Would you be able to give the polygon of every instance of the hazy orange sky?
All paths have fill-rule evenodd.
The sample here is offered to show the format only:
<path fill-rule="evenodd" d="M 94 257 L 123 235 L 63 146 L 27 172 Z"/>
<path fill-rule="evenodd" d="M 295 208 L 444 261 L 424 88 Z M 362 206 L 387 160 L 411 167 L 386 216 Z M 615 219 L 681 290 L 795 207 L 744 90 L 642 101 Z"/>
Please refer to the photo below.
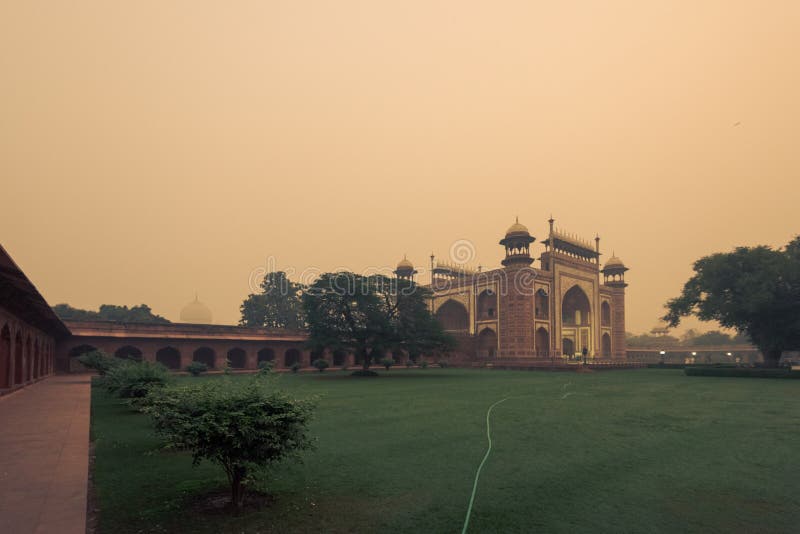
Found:
<path fill-rule="evenodd" d="M 1 242 L 49 301 L 94 309 L 101 303 L 148 305 L 173 321 L 196 290 L 213 311 L 215 323 L 236 323 L 252 272 L 274 256 L 280 269 L 392 266 L 404 255 L 423 267 L 432 251 L 444 259 L 453 241 L 467 238 L 477 247 L 476 265 L 497 266 L 503 253 L 498 241 L 517 215 L 541 241 L 551 212 L 561 227 L 589 238 L 599 232 L 605 260 L 613 249 L 628 265 L 628 331 L 648 331 L 662 313 L 663 301 L 678 293 L 696 257 L 742 245 L 783 245 L 797 233 L 800 184 L 800 1 L 593 1 L 577 2 L 363 1 L 307 2 L 113 1 L 43 2 L 19 0 L 0 3 L 0 176 L 2 180 Z"/>

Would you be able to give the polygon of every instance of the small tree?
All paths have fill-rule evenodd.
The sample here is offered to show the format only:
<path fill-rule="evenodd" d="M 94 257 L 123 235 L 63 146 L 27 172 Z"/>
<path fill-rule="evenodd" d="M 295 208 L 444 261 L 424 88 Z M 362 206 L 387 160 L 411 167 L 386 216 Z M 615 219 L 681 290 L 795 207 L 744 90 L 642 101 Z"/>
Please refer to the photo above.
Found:
<path fill-rule="evenodd" d="M 393 358 L 389 357 L 383 357 L 385 358 L 381 359 L 380 364 L 388 371 L 395 364 L 395 360 Z"/>
<path fill-rule="evenodd" d="M 322 372 L 329 367 L 330 363 L 326 360 L 321 358 L 317 359 L 312 362 L 312 366 L 316 368 L 320 372 Z"/>
<path fill-rule="evenodd" d="M 297 363 L 292 364 L 290 368 L 291 372 L 294 373 L 298 373 L 302 366 L 300 365 L 302 364 L 295 362 Z"/>
<path fill-rule="evenodd" d="M 205 383 L 181 388 L 170 388 L 151 394 L 143 410 L 152 417 L 157 433 L 165 438 L 167 448 L 190 451 L 195 466 L 204 459 L 220 465 L 226 473 L 230 487 L 232 508 L 242 508 L 246 485 L 258 470 L 312 447 L 313 443 L 307 434 L 307 426 L 312 416 L 314 404 L 313 400 L 295 400 L 280 392 L 265 390 L 258 381 L 253 380 L 240 384 Z"/>

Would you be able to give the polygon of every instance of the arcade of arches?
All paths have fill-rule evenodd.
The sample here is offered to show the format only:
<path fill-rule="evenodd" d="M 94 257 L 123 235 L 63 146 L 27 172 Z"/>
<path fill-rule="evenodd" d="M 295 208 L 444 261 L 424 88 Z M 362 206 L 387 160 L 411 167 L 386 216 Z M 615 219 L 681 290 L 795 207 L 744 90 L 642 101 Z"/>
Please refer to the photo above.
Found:
<path fill-rule="evenodd" d="M 67 324 L 73 335 L 57 345 L 56 352 L 58 369 L 63 372 L 77 372 L 85 370 L 77 359 L 82 354 L 95 350 L 101 350 L 118 358 L 158 362 L 172 370 L 183 370 L 194 361 L 203 363 L 211 370 L 220 370 L 228 366 L 233 369 L 256 370 L 262 362 L 269 362 L 277 369 L 288 369 L 295 365 L 307 367 L 317 358 L 324 358 L 334 366 L 350 366 L 355 364 L 355 356 L 342 350 L 314 352 L 306 348 L 307 337 L 302 333 L 217 325 L 163 324 L 157 325 L 109 324 L 68 321 Z M 398 362 L 405 362 L 405 355 L 388 353 Z"/>
<path fill-rule="evenodd" d="M 435 316 L 442 326 L 444 330 L 453 332 L 466 331 L 469 326 L 469 313 L 464 305 L 454 300 L 448 300 L 436 311 Z M 487 312 L 491 308 L 487 307 Z"/>

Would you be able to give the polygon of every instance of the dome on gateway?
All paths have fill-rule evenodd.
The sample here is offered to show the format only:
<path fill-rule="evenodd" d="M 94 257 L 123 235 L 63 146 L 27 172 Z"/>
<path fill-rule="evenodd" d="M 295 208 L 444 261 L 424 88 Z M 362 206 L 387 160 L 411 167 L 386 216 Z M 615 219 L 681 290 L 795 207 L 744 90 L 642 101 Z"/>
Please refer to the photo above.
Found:
<path fill-rule="evenodd" d="M 185 323 L 202 324 L 212 324 L 212 312 L 204 303 L 200 302 L 196 296 L 194 300 L 183 307 L 180 313 L 180 321 Z"/>
<path fill-rule="evenodd" d="M 519 222 L 517 218 L 515 223 L 510 226 L 506 232 L 506 237 L 510 237 L 524 235 L 530 235 L 528 228 L 524 225 Z"/>
<path fill-rule="evenodd" d="M 619 258 L 613 255 L 604 265 L 604 269 L 625 268 L 623 261 Z"/>
<path fill-rule="evenodd" d="M 405 257 L 397 263 L 396 270 L 399 271 L 407 271 L 414 270 L 414 265 Z"/>

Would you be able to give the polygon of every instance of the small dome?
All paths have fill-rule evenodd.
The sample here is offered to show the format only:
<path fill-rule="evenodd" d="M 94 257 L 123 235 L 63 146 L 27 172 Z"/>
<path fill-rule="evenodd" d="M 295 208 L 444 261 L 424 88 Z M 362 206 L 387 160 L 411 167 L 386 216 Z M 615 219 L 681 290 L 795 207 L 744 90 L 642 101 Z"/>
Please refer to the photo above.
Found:
<path fill-rule="evenodd" d="M 506 232 L 505 236 L 508 237 L 520 236 L 522 235 L 529 236 L 530 234 L 528 228 L 522 224 L 518 222 L 518 218 L 515 223 L 510 226 Z"/>
<path fill-rule="evenodd" d="M 625 266 L 621 259 L 613 255 L 604 265 L 604 269 L 625 268 Z"/>
<path fill-rule="evenodd" d="M 184 306 L 180 313 L 180 321 L 185 323 L 204 324 L 212 324 L 212 314 L 210 309 L 203 303 L 198 300 L 196 296 L 194 301 L 191 302 Z"/>
<path fill-rule="evenodd" d="M 404 257 L 397 265 L 396 270 L 399 271 L 413 271 L 414 269 L 414 265 L 408 260 Z"/>

